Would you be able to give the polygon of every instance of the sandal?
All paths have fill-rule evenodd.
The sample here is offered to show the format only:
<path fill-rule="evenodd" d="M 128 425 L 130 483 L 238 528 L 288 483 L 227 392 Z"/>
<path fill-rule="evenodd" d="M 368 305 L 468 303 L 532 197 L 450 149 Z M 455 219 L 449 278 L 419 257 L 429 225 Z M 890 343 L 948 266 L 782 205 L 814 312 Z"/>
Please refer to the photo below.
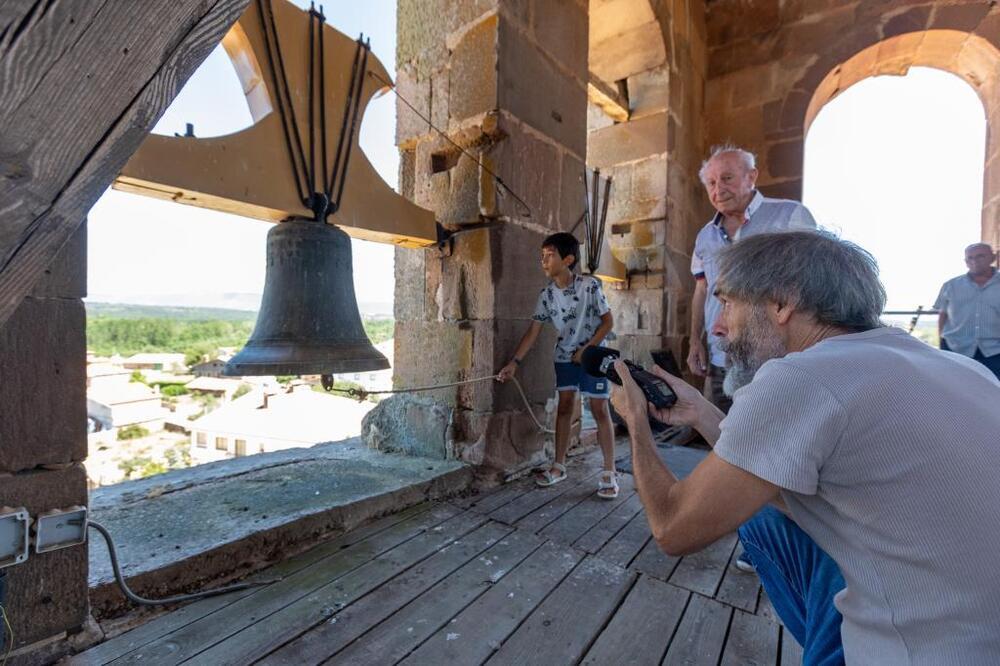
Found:
<path fill-rule="evenodd" d="M 620 490 L 617 480 L 617 474 L 613 471 L 603 471 L 599 477 L 599 482 L 597 494 L 600 498 L 609 500 L 616 499 L 619 495 Z"/>
<path fill-rule="evenodd" d="M 535 480 L 536 485 L 540 487 L 548 487 L 556 484 L 566 479 L 567 475 L 565 465 L 558 463 L 552 463 L 551 467 L 543 471 Z M 556 469 L 558 473 L 553 475 L 552 469 Z"/>

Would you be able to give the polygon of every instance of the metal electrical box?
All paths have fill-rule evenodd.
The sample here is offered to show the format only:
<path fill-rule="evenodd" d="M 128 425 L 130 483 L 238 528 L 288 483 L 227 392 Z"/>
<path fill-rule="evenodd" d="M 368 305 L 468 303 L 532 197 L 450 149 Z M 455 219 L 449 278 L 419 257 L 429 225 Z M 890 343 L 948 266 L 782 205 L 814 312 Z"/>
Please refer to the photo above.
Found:
<path fill-rule="evenodd" d="M 37 553 L 42 553 L 82 544 L 86 542 L 87 530 L 87 507 L 73 506 L 67 508 L 50 511 L 38 516 L 35 523 L 35 549 Z"/>
<path fill-rule="evenodd" d="M 30 517 L 26 509 L 20 508 L 0 507 L 0 569 L 22 563 L 28 559 L 29 549 L 29 525 Z"/>

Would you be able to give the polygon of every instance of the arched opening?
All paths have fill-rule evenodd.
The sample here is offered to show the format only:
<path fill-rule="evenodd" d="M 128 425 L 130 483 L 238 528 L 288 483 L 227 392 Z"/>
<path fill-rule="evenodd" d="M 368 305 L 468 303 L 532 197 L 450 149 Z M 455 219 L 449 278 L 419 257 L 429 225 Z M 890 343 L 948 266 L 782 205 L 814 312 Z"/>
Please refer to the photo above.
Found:
<path fill-rule="evenodd" d="M 87 466 L 92 485 L 104 485 L 224 457 L 242 456 L 358 436 L 365 406 L 343 397 L 322 396 L 348 405 L 328 412 L 337 428 L 299 428 L 300 434 L 274 438 L 274 433 L 237 431 L 229 427 L 247 419 L 220 416 L 221 409 L 259 387 L 252 377 L 243 382 L 217 377 L 224 359 L 242 345 L 252 329 L 264 285 L 266 236 L 271 223 L 109 189 L 91 210 L 88 219 L 88 347 L 97 358 L 88 375 L 88 419 L 92 428 Z M 190 133 L 199 138 L 220 137 L 249 127 L 273 111 L 251 51 L 241 48 L 239 23 L 201 65 L 162 116 L 152 133 L 170 136 Z M 394 246 L 352 239 L 355 292 L 372 341 L 391 359 L 394 279 Z M 395 62 L 395 2 L 382 0 L 362 6 L 334 6 L 326 21 L 343 33 L 370 37 L 373 54 L 389 66 Z M 382 179 L 395 188 L 399 156 L 394 145 L 395 109 L 390 95 L 369 103 L 360 128 L 360 146 Z M 359 384 L 371 390 L 391 387 L 391 371 L 336 377 L 340 380 Z M 316 398 L 318 393 L 294 396 L 301 387 L 284 386 L 291 397 L 268 401 L 278 420 L 282 400 Z M 300 8 L 309 9 L 307 0 L 293 0 Z M 209 423 L 201 419 L 219 416 Z"/>
<path fill-rule="evenodd" d="M 871 251 L 879 262 L 888 297 L 887 310 L 903 311 L 930 308 L 943 281 L 963 272 L 963 248 L 980 239 L 983 202 L 984 147 L 986 143 L 986 121 L 982 102 L 970 85 L 947 71 L 915 66 L 904 76 L 872 76 L 854 84 L 813 114 L 805 144 L 804 200 L 820 223 Z M 915 331 L 930 342 L 937 342 L 933 317 L 921 318 Z M 907 323 L 911 316 L 903 315 L 894 321 Z"/>

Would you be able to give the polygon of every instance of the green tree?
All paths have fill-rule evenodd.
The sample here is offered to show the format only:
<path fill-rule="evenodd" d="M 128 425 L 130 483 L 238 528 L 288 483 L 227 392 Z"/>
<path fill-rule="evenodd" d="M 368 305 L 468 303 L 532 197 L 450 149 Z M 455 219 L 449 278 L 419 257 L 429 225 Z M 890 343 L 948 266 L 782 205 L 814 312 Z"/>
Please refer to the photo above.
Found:
<path fill-rule="evenodd" d="M 145 377 L 140 370 L 134 370 L 130 376 L 130 383 L 141 383 L 146 384 Z"/>
<path fill-rule="evenodd" d="M 119 441 L 123 441 L 141 438 L 148 436 L 150 434 L 147 429 L 137 424 L 133 424 L 120 429 L 118 430 L 117 438 Z"/>

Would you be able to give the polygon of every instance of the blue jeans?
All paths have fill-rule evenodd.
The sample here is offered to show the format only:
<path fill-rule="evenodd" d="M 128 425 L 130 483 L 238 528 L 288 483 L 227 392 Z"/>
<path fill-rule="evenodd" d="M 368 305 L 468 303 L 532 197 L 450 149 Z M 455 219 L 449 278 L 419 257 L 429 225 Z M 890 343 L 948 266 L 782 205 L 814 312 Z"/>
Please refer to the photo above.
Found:
<path fill-rule="evenodd" d="M 847 586 L 836 563 L 793 521 L 781 512 L 769 506 L 764 508 L 739 528 L 739 536 L 745 551 L 755 568 L 762 584 L 782 622 L 803 648 L 803 666 L 844 664 L 843 648 L 840 633 L 841 615 L 833 603 L 834 596 Z"/>

